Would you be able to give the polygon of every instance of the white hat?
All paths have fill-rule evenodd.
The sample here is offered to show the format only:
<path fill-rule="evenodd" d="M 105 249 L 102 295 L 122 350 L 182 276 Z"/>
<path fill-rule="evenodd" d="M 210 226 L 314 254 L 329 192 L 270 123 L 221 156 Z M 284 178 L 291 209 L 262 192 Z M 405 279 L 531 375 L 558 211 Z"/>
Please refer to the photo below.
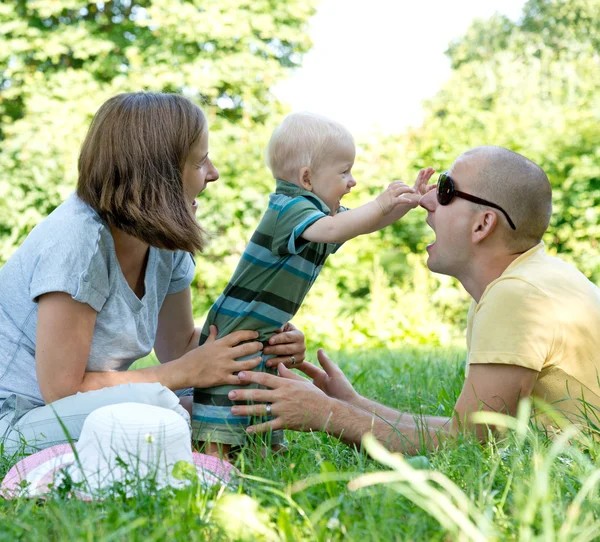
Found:
<path fill-rule="evenodd" d="M 58 485 L 69 478 L 73 484 L 73 493 L 80 498 L 91 499 L 118 483 L 129 497 L 140 480 L 149 480 L 159 489 L 169 486 L 177 488 L 190 483 L 190 478 L 196 476 L 204 487 L 229 482 L 233 467 L 215 457 L 191 452 L 191 430 L 185 419 L 172 410 L 140 403 L 121 403 L 102 407 L 90 413 L 84 422 L 79 440 L 73 447 L 69 444 L 57 445 L 41 451 L 18 462 L 5 477 L 0 488 L 0 494 L 6 498 L 21 496 L 37 496 L 49 492 L 49 484 Z"/>

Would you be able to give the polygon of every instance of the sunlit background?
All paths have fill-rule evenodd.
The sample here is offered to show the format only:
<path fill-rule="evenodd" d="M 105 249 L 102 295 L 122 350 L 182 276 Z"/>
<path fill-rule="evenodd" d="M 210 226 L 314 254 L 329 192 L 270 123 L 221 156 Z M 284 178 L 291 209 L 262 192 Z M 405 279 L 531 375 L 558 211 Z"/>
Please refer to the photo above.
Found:
<path fill-rule="evenodd" d="M 11 255 L 30 230 L 72 192 L 77 179 L 77 154 L 95 110 L 113 94 L 144 89 L 183 93 L 204 108 L 211 126 L 210 154 L 222 177 L 200 197 L 198 218 L 213 235 L 209 249 L 196 257 L 197 271 L 193 287 L 195 317 L 199 325 L 229 279 L 275 185 L 262 157 L 272 130 L 289 111 L 310 110 L 338 119 L 353 132 L 359 150 L 354 170 L 358 185 L 343 202 L 352 208 L 373 198 L 394 178 L 411 183 L 421 166 L 444 170 L 465 150 L 480 144 L 498 144 L 524 154 L 546 169 L 554 191 L 554 216 L 545 240 L 550 253 L 559 253 L 595 282 L 600 282 L 600 59 L 599 0 L 453 0 L 394 1 L 390 0 L 289 0 L 285 2 L 236 0 L 32 0 L 28 2 L 13 0 L 0 3 L 0 265 Z M 469 298 L 456 280 L 427 271 L 425 246 L 434 239 L 420 208 L 385 230 L 352 240 L 329 260 L 294 321 L 305 332 L 311 347 L 362 349 L 428 345 L 464 347 L 464 330 Z"/>
<path fill-rule="evenodd" d="M 293 111 L 308 110 L 330 116 L 343 123 L 356 135 L 374 131 L 395 133 L 422 122 L 422 101 L 435 95 L 451 74 L 450 61 L 445 52 L 450 42 L 462 36 L 475 18 L 488 18 L 497 11 L 516 21 L 522 11 L 524 0 L 461 0 L 450 2 L 442 0 L 423 0 L 416 2 L 405 0 L 324 0 L 318 5 L 316 15 L 311 19 L 309 33 L 313 41 L 313 47 L 304 58 L 302 65 L 292 77 L 276 86 L 273 92 L 283 101 L 290 104 Z"/>

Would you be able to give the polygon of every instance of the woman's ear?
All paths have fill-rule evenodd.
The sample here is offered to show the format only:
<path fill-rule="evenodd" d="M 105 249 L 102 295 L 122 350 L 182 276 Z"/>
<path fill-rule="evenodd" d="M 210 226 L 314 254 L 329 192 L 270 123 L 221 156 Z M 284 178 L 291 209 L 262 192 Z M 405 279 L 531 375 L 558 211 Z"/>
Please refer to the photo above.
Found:
<path fill-rule="evenodd" d="M 313 191 L 313 188 L 311 176 L 311 171 L 309 167 L 303 167 L 299 170 L 298 177 L 298 184 L 303 188 L 308 191 Z"/>
<path fill-rule="evenodd" d="M 473 242 L 477 243 L 481 242 L 490 236 L 498 225 L 498 216 L 496 212 L 491 210 L 487 210 L 477 214 L 477 220 L 474 224 L 472 234 Z"/>

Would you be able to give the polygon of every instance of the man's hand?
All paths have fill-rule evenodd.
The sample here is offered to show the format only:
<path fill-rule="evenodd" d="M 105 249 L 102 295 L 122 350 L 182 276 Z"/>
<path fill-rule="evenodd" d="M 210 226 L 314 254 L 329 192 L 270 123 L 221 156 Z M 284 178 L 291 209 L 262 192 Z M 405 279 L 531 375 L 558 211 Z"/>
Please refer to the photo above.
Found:
<path fill-rule="evenodd" d="M 360 397 L 344 373 L 325 353 L 323 349 L 319 349 L 317 353 L 318 360 L 322 369 L 308 362 L 305 362 L 295 368 L 301 371 L 311 378 L 314 385 L 316 386 L 329 396 L 352 404 L 357 404 Z"/>
<path fill-rule="evenodd" d="M 242 416 L 267 416 L 266 403 L 271 404 L 271 415 L 275 418 L 267 422 L 247 427 L 247 433 L 263 433 L 271 430 L 288 429 L 303 431 L 326 431 L 333 407 L 336 400 L 329 397 L 315 385 L 311 382 L 287 369 L 284 365 L 280 364 L 278 368 L 280 376 L 276 376 L 265 373 L 251 372 L 241 372 L 237 375 L 242 384 L 254 383 L 271 389 L 240 389 L 230 392 L 228 398 L 234 401 L 251 401 L 259 404 L 233 406 L 231 410 L 232 414 Z"/>

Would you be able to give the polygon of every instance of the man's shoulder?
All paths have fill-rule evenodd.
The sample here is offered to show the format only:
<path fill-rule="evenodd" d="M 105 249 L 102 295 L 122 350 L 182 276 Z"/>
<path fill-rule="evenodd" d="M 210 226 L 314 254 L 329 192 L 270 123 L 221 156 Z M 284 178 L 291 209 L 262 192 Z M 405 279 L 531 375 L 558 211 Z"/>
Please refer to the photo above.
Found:
<path fill-rule="evenodd" d="M 517 263 L 517 265 L 510 266 L 497 282 L 503 285 L 499 288 L 504 290 L 512 288 L 536 290 L 553 299 L 559 299 L 573 292 L 600 292 L 597 286 L 592 283 L 584 274 L 579 271 L 575 265 L 564 260 L 560 257 L 548 254 L 541 247 L 530 256 Z"/>

